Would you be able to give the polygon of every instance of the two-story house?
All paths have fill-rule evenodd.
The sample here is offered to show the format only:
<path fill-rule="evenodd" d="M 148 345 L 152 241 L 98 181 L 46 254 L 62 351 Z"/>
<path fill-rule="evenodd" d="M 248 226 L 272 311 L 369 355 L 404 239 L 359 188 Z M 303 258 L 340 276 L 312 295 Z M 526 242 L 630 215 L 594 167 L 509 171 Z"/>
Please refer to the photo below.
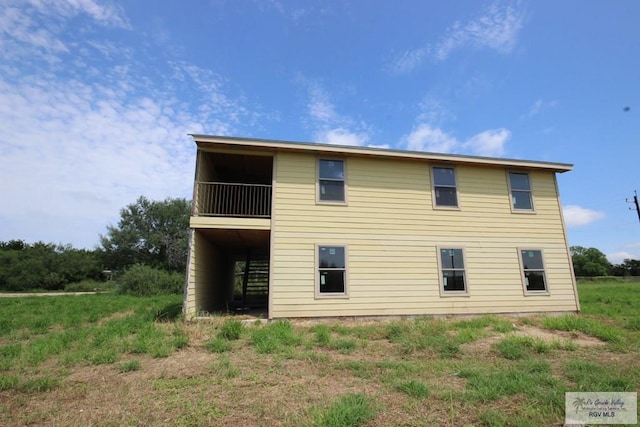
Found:
<path fill-rule="evenodd" d="M 578 312 L 579 305 L 555 174 L 572 170 L 572 165 L 556 163 L 370 148 L 213 136 L 193 135 L 197 151 L 189 256 L 184 305 L 185 317 L 191 318 L 228 310 L 258 309 L 266 318 L 354 316 L 483 314 L 487 313 Z"/>

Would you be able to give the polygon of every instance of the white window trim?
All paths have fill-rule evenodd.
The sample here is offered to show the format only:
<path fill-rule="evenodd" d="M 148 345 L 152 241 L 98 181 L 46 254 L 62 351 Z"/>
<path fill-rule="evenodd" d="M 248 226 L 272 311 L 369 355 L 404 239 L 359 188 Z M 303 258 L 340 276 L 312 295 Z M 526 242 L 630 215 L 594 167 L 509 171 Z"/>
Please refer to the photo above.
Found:
<path fill-rule="evenodd" d="M 348 273 L 349 267 L 348 245 L 341 243 L 316 243 L 314 249 L 315 251 L 314 256 L 315 260 L 314 264 L 315 286 L 315 299 L 349 299 L 349 277 Z M 320 280 L 319 251 L 320 247 L 332 247 L 343 247 L 344 249 L 345 262 L 344 275 L 344 293 L 320 293 Z"/>
<path fill-rule="evenodd" d="M 457 176 L 458 172 L 456 167 L 447 165 L 441 165 L 437 164 L 431 166 L 430 169 L 431 186 L 432 194 L 432 201 L 433 209 L 452 210 L 460 210 L 460 204 L 459 186 Z M 436 187 L 434 169 L 439 168 L 452 169 L 454 174 L 454 179 L 455 185 L 457 206 L 441 206 L 437 204 L 436 193 Z M 441 187 L 446 187 L 451 188 L 451 186 L 438 186 Z"/>
<path fill-rule="evenodd" d="M 436 254 L 438 267 L 439 287 L 441 297 L 469 296 L 468 263 L 467 265 L 466 251 L 464 246 L 450 245 L 438 245 L 436 248 Z M 465 291 L 445 291 L 444 286 L 443 269 L 441 257 L 441 249 L 458 249 L 462 250 L 462 254 L 464 266 L 464 269 L 453 269 L 456 270 L 462 270 L 464 274 Z"/>
<path fill-rule="evenodd" d="M 544 249 L 537 247 L 530 247 L 518 247 L 517 252 L 518 260 L 520 268 L 521 282 L 523 290 L 525 296 L 529 296 L 550 295 L 548 278 L 545 260 Z M 540 251 L 541 255 L 542 263 L 542 269 L 545 286 L 545 290 L 541 291 L 531 291 L 527 289 L 526 282 L 525 272 L 522 257 L 522 251 Z"/>
<path fill-rule="evenodd" d="M 528 171 L 510 170 L 506 170 L 506 177 L 508 189 L 508 196 L 510 208 L 512 213 L 535 214 L 536 212 L 535 205 L 536 207 L 534 196 L 531 173 Z M 520 174 L 525 174 L 528 176 L 529 186 L 529 192 L 531 201 L 532 209 L 519 209 L 515 208 L 513 200 L 513 191 L 511 187 L 510 176 L 511 173 Z M 522 190 L 514 190 L 517 191 L 524 191 Z"/>
<path fill-rule="evenodd" d="M 346 158 L 328 157 L 316 157 L 316 179 L 315 183 L 316 191 L 316 204 L 331 205 L 347 205 L 348 196 L 347 173 L 347 162 Z M 341 161 L 343 165 L 343 173 L 344 175 L 342 180 L 330 179 L 322 179 L 324 180 L 335 181 L 339 181 L 343 182 L 344 186 L 344 201 L 321 200 L 320 195 L 320 161 Z"/>

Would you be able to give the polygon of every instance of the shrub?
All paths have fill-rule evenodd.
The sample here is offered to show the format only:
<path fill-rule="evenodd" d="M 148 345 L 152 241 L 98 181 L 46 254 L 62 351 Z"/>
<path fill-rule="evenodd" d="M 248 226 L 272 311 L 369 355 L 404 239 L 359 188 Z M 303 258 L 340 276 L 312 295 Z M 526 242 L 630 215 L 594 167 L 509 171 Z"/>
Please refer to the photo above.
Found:
<path fill-rule="evenodd" d="M 170 272 L 141 264 L 135 264 L 129 268 L 123 273 L 118 282 L 119 286 L 118 293 L 140 296 L 145 296 L 182 293 L 184 283 L 184 277 L 181 273 Z"/>

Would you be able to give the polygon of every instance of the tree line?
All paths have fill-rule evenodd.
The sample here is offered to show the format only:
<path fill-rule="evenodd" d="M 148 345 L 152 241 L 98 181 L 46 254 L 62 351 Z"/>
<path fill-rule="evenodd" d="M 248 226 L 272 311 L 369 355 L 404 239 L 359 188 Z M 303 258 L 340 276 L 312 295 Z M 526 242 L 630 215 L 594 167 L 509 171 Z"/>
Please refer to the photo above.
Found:
<path fill-rule="evenodd" d="M 121 209 L 118 224 L 106 226 L 106 233 L 99 238 L 100 243 L 92 250 L 74 248 L 70 245 L 37 242 L 30 244 L 20 240 L 0 241 L 0 290 L 15 291 L 26 291 L 35 289 L 50 290 L 60 290 L 72 283 L 103 280 L 110 274 L 121 274 L 132 281 L 128 288 L 139 288 L 146 279 L 152 280 L 159 290 L 173 289 L 179 291 L 186 267 L 189 221 L 191 201 L 180 198 L 168 198 L 162 201 L 153 201 L 141 196 L 135 202 Z"/>
<path fill-rule="evenodd" d="M 626 259 L 620 264 L 613 264 L 609 262 L 605 254 L 596 248 L 591 247 L 587 248 L 580 246 L 571 246 L 570 249 L 574 268 L 574 272 L 577 277 L 621 276 L 640 276 L 640 260 Z"/>

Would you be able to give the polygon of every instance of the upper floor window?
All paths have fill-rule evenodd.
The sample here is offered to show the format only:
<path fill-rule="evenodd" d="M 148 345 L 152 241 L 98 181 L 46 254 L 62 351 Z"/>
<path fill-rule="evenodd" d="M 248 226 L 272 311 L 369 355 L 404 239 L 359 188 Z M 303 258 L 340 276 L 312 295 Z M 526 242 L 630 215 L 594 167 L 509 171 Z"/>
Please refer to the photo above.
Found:
<path fill-rule="evenodd" d="M 346 246 L 331 246 L 319 245 L 317 248 L 317 266 L 318 270 L 316 296 L 347 296 L 346 266 Z"/>
<path fill-rule="evenodd" d="M 508 172 L 509 180 L 509 184 L 511 196 L 511 204 L 513 210 L 533 211 L 533 202 L 530 181 L 528 173 L 514 172 Z"/>
<path fill-rule="evenodd" d="M 432 167 L 433 176 L 435 203 L 435 207 L 458 207 L 456 182 L 455 169 L 448 167 Z"/>
<path fill-rule="evenodd" d="M 464 252 L 462 248 L 441 248 L 439 250 L 439 258 L 441 270 L 441 290 L 443 294 L 458 293 L 467 293 L 467 287 L 465 277 Z"/>
<path fill-rule="evenodd" d="M 526 292 L 547 292 L 547 288 L 545 276 L 545 272 L 541 250 L 521 249 L 520 252 L 520 257 L 524 284 Z"/>
<path fill-rule="evenodd" d="M 337 202 L 345 202 L 345 165 L 343 160 L 319 159 L 318 162 L 318 201 Z"/>

